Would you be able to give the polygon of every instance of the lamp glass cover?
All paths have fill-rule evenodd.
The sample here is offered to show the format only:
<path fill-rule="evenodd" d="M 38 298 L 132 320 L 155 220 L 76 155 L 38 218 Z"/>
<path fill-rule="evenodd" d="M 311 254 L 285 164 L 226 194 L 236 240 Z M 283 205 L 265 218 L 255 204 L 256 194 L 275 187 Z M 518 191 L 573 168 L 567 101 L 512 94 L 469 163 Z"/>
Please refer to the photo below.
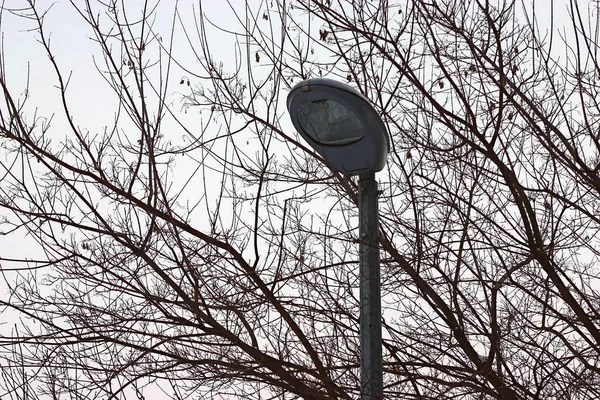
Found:
<path fill-rule="evenodd" d="M 356 142 L 364 137 L 364 130 L 360 120 L 352 111 L 342 104 L 333 100 L 327 99 L 325 100 L 316 100 L 300 104 L 298 108 L 298 120 L 302 128 L 312 139 L 321 144 L 326 145 L 345 145 Z"/>

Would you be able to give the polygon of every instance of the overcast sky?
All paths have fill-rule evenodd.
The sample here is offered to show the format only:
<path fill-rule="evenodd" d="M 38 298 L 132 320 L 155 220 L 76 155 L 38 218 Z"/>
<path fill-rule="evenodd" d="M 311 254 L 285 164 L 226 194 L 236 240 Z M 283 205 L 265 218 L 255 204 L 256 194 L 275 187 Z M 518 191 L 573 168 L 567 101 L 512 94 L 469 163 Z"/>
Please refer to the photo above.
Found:
<path fill-rule="evenodd" d="M 104 126 L 110 126 L 113 121 L 117 104 L 115 95 L 97 70 L 93 59 L 101 60 L 101 51 L 91 38 L 92 31 L 68 0 L 47 3 L 53 5 L 44 20 L 46 34 L 50 35 L 52 51 L 60 68 L 65 75 L 69 74 L 68 102 L 75 119 L 75 124 L 91 131 L 101 132 Z M 56 77 L 46 53 L 38 40 L 40 36 L 31 30 L 35 28 L 35 22 L 20 18 L 4 10 L 2 17 L 2 41 L 5 63 L 4 72 L 14 93 L 26 93 L 29 102 L 26 115 L 38 114 L 44 116 L 56 115 L 53 122 L 52 137 L 59 141 L 66 126 L 59 91 L 56 87 Z M 168 94 L 173 110 L 178 112 L 181 119 L 191 127 L 202 117 L 195 112 L 185 113 L 181 106 L 181 94 L 187 89 L 179 84 L 181 78 L 189 75 L 182 69 L 174 66 Z M 7 258 L 43 257 L 42 253 L 26 239 L 12 235 L 0 237 L 0 255 Z M 204 1 L 205 12 L 213 22 L 221 26 L 233 27 L 237 24 L 227 2 L 218 0 Z M 232 36 L 211 29 L 212 53 L 226 63 L 233 63 L 235 43 Z M 153 26 L 156 36 L 170 37 L 173 18 L 173 1 L 166 0 L 161 4 Z M 192 71 L 196 62 L 180 29 L 175 32 L 174 56 Z M 536 1 L 536 12 L 540 22 L 549 24 L 551 12 L 548 1 Z M 192 1 L 180 1 L 179 8 L 185 24 L 193 24 Z M 561 11 L 554 15 L 556 26 L 564 25 L 568 20 L 565 8 L 567 1 L 554 1 L 556 9 Z M 143 3 L 137 0 L 126 0 L 127 7 L 132 11 Z M 230 4 L 242 11 L 246 2 L 242 0 L 231 0 Z M 1 320 L 10 322 L 1 329 L 12 327 L 11 321 L 3 313 Z M 0 293 L 5 296 L 6 288 L 0 282 Z M 291 125 L 286 118 L 283 122 L 291 130 Z M 183 163 L 177 166 L 185 171 L 186 167 Z M 11 7 L 20 1 L 9 1 Z M 249 2 L 259 5 L 259 0 Z M 46 3 L 38 0 L 38 5 Z M 190 77 L 193 85 L 195 79 Z"/>

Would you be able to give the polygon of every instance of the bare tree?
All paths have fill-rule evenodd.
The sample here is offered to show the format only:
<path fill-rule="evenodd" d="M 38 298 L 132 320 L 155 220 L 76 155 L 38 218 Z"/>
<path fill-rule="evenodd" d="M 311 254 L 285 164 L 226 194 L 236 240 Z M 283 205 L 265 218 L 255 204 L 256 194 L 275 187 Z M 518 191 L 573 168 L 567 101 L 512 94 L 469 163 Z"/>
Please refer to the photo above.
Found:
<path fill-rule="evenodd" d="M 290 87 L 301 79 L 324 76 L 349 82 L 371 100 L 385 120 L 393 141 L 386 170 L 380 175 L 380 198 L 385 398 L 538 399 L 597 399 L 600 394 L 600 303 L 598 251 L 600 188 L 598 8 L 573 1 L 540 14 L 542 5 L 483 1 L 386 2 L 303 0 L 231 5 L 229 19 L 218 19 L 203 1 L 191 7 L 168 2 L 136 8 L 114 1 L 71 5 L 89 29 L 97 73 L 112 90 L 115 117 L 100 127 L 84 128 L 86 120 L 75 114 L 69 86 L 72 72 L 58 58 L 45 26 L 46 12 L 31 2 L 27 8 L 6 10 L 36 25 L 33 32 L 50 61 L 62 112 L 53 118 L 10 80 L 10 54 L 2 54 L 0 136 L 4 148 L 0 194 L 3 234 L 37 243 L 42 256 L 32 260 L 26 248 L 20 258 L 0 259 L 9 295 L 0 301 L 4 313 L 20 316 L 21 322 L 2 333 L 3 398 L 142 398 L 159 393 L 169 398 L 265 398 L 348 399 L 358 397 L 359 381 L 356 181 L 327 168 L 327 163 L 301 142 L 287 121 L 284 99 Z M 233 47 L 223 54 L 218 33 L 230 35 Z M 157 26 L 168 19 L 168 31 Z"/>

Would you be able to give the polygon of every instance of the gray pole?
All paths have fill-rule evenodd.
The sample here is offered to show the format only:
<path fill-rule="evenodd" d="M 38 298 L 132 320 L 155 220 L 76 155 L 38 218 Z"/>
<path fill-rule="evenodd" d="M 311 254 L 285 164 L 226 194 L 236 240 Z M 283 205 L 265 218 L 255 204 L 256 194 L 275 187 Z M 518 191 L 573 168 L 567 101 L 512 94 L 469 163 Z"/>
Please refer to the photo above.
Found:
<path fill-rule="evenodd" d="M 377 184 L 374 173 L 359 177 L 359 227 L 360 243 L 359 247 L 360 257 L 360 335 L 361 357 L 361 400 L 379 400 L 383 399 L 381 311 L 380 274 L 378 243 L 378 201 Z"/>

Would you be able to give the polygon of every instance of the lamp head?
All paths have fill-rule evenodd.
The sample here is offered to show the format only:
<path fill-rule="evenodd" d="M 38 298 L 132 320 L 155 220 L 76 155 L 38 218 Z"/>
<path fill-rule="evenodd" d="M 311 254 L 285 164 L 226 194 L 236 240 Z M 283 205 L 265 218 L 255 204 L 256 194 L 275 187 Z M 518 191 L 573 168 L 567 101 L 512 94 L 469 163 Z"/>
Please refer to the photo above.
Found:
<path fill-rule="evenodd" d="M 389 149 L 389 136 L 383 122 L 369 101 L 352 87 L 333 80 L 322 78 L 316 78 L 300 82 L 292 88 L 287 98 L 287 105 L 293 124 L 299 133 L 313 149 L 326 159 L 333 167 L 341 172 L 352 175 L 372 174 L 383 169 Z"/>

